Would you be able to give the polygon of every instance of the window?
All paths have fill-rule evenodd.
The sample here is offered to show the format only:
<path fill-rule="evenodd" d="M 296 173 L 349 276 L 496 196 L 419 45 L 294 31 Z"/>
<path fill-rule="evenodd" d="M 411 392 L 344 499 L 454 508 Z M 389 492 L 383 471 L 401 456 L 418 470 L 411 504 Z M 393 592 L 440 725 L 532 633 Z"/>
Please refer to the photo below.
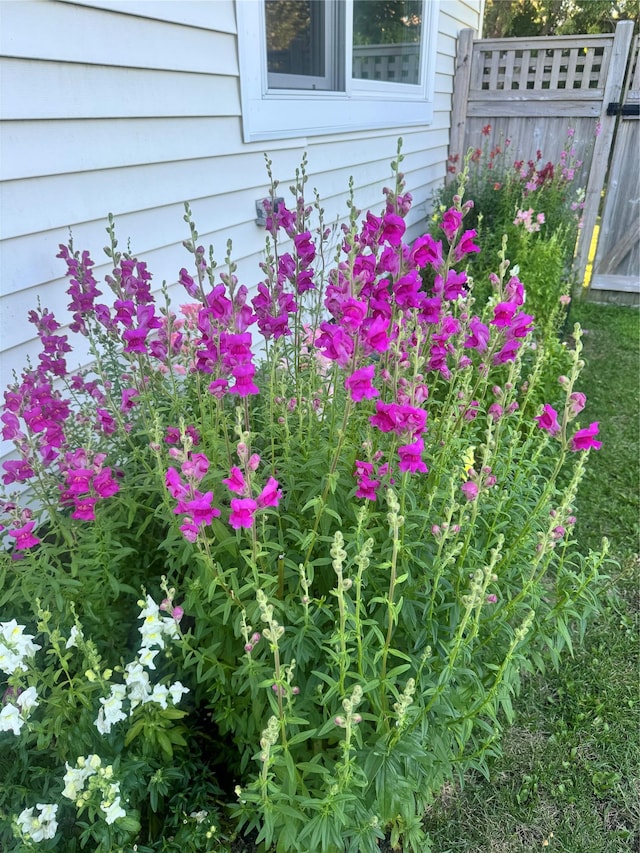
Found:
<path fill-rule="evenodd" d="M 258 0 L 236 0 L 244 135 L 246 142 L 259 140 L 356 130 L 426 124 L 432 120 L 435 45 L 438 11 L 438 0 Z"/>

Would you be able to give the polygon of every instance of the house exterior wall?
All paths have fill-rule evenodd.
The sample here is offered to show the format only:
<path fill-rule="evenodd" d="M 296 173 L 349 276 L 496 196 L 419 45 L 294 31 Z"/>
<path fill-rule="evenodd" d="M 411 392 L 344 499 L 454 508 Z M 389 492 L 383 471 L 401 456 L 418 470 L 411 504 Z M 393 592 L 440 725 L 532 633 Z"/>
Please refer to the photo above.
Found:
<path fill-rule="evenodd" d="M 182 202 L 189 200 L 203 245 L 213 244 L 221 261 L 231 236 L 241 281 L 251 288 L 259 281 L 259 263 L 265 234 L 255 223 L 255 200 L 268 194 L 263 152 L 267 150 L 285 194 L 306 149 L 311 187 L 318 187 L 328 223 L 345 214 L 349 175 L 354 175 L 357 207 L 379 209 L 399 134 L 404 138 L 404 172 L 415 203 L 409 222 L 415 237 L 429 209 L 430 196 L 445 176 L 457 33 L 462 27 L 479 27 L 480 0 L 441 0 L 438 7 L 438 29 L 433 123 L 426 126 L 343 133 L 246 144 L 243 140 L 235 0 L 120 0 L 4 0 L 0 5 L 1 160 L 0 165 L 0 379 L 3 388 L 39 349 L 25 315 L 39 300 L 65 322 L 67 301 L 63 262 L 55 258 L 58 244 L 67 242 L 71 227 L 75 247 L 91 251 L 98 280 L 109 270 L 102 248 L 106 243 L 106 215 L 113 212 L 121 247 L 130 242 L 132 252 L 147 261 L 156 285 L 175 282 L 180 266 L 189 266 L 189 257 L 180 242 L 188 237 Z"/>

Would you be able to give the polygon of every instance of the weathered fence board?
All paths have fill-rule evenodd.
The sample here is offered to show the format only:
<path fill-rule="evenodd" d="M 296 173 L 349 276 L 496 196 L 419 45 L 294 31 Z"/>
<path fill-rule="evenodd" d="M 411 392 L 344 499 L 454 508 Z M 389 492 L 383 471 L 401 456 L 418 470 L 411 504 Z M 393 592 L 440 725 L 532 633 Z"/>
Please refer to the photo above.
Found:
<path fill-rule="evenodd" d="M 557 162 L 567 143 L 567 131 L 571 126 L 574 155 L 582 164 L 576 180 L 586 187 L 583 226 L 576 256 L 576 273 L 583 278 L 598 216 L 617 120 L 616 115 L 607 115 L 607 104 L 620 101 L 633 33 L 633 22 L 619 22 L 614 34 L 550 37 L 476 40 L 473 31 L 465 30 L 460 33 L 454 87 L 450 155 L 461 160 L 469 149 L 502 147 L 509 139 L 514 158 L 535 159 L 539 150 L 544 161 Z M 640 122 L 627 121 L 621 128 L 620 143 L 621 157 L 626 157 L 626 170 L 621 166 L 609 190 L 632 200 L 640 194 L 634 187 L 638 180 L 637 135 Z M 613 226 L 614 214 L 601 227 L 612 233 L 617 249 L 612 244 L 602 249 L 600 255 L 607 262 L 602 272 L 611 284 L 611 265 L 625 248 L 621 273 L 638 276 L 639 264 L 637 239 L 630 248 Z M 620 221 L 633 231 L 638 205 L 628 204 L 629 210 Z M 637 104 L 636 83 L 630 84 L 628 98 Z"/>
<path fill-rule="evenodd" d="M 640 167 L 638 155 L 640 148 L 640 123 L 638 116 L 626 116 L 622 113 L 617 129 L 600 228 L 600 234 L 593 266 L 591 288 L 595 290 L 610 290 L 640 292 L 638 272 L 640 265 Z M 640 64 L 638 60 L 638 38 L 636 35 L 621 105 L 640 103 Z"/>

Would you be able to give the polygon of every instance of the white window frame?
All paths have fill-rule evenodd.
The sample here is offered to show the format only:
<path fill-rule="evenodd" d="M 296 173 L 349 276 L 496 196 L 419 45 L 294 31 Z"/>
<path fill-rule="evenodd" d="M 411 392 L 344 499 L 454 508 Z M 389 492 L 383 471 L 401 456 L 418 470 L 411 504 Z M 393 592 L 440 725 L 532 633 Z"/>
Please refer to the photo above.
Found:
<path fill-rule="evenodd" d="M 382 128 L 425 125 L 432 124 L 439 11 L 439 0 L 424 0 L 421 40 L 420 80 L 417 85 L 352 78 L 353 0 L 346 0 L 345 43 L 345 78 L 343 91 L 296 89 L 270 89 L 268 85 L 264 5 L 263 0 L 236 0 L 243 135 L 246 143 L 264 140 L 271 140 Z"/>

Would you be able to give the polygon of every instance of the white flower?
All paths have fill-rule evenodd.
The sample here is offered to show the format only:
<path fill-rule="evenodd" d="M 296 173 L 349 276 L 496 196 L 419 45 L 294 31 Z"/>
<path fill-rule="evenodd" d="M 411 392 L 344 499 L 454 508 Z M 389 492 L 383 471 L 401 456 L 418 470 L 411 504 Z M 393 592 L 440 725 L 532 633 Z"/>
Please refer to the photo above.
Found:
<path fill-rule="evenodd" d="M 125 681 L 132 711 L 140 704 L 148 701 L 151 694 L 149 676 L 140 663 L 133 662 L 127 665 L 125 672 Z"/>
<path fill-rule="evenodd" d="M 21 709 L 23 717 L 27 719 L 33 709 L 39 705 L 36 688 L 32 686 L 18 695 L 16 700 L 17 704 Z"/>
<path fill-rule="evenodd" d="M 0 671 L 8 674 L 12 674 L 20 670 L 26 670 L 26 668 L 22 662 L 22 657 L 10 649 L 4 643 L 0 643 Z"/>
<path fill-rule="evenodd" d="M 24 723 L 24 719 L 21 716 L 17 706 L 12 704 L 6 704 L 0 711 L 0 732 L 7 731 L 12 731 L 14 735 L 18 736 Z"/>
<path fill-rule="evenodd" d="M 189 817 L 194 819 L 198 824 L 203 823 L 207 816 L 208 816 L 208 812 L 203 809 L 199 811 L 195 811 L 190 813 Z"/>
<path fill-rule="evenodd" d="M 41 804 L 39 802 L 36 806 L 41 812 L 41 820 L 48 822 L 55 820 L 58 808 L 58 804 Z"/>
<path fill-rule="evenodd" d="M 139 618 L 159 617 L 160 610 L 158 605 L 148 593 L 146 599 L 146 607 L 141 610 Z"/>
<path fill-rule="evenodd" d="M 89 754 L 83 761 L 85 762 L 84 766 L 88 765 L 94 772 L 101 768 L 101 758 L 96 754 Z M 81 766 L 79 760 L 77 765 Z"/>
<path fill-rule="evenodd" d="M 149 616 L 138 630 L 142 636 L 142 646 L 148 648 L 156 645 L 160 648 L 164 648 L 163 628 L 162 620 L 156 617 Z"/>
<path fill-rule="evenodd" d="M 172 639 L 179 639 L 180 635 L 178 627 L 175 619 L 171 617 L 164 617 L 162 620 L 162 629 L 164 633 Z"/>
<path fill-rule="evenodd" d="M 86 780 L 97 771 L 88 766 L 72 768 L 66 763 L 66 772 L 63 778 L 65 786 L 62 792 L 63 796 L 72 800 L 76 801 L 79 793 L 83 790 Z"/>
<path fill-rule="evenodd" d="M 151 596 L 147 594 L 146 599 L 146 606 L 140 612 L 140 618 L 144 619 L 143 625 L 138 629 L 142 636 L 142 646 L 147 649 L 157 645 L 160 649 L 165 647 L 164 636 L 168 636 L 173 639 L 179 638 L 179 632 L 175 620 L 171 617 L 161 615 L 159 605 L 155 603 Z"/>
<path fill-rule="evenodd" d="M 178 704 L 182 696 L 183 695 L 189 692 L 189 688 L 184 687 L 180 681 L 178 681 L 173 684 L 169 686 L 168 690 L 174 705 Z"/>
<path fill-rule="evenodd" d="M 126 689 L 124 685 L 119 684 L 117 685 L 112 685 L 110 693 L 108 697 L 99 699 L 102 705 L 98 713 L 98 716 L 94 723 L 101 734 L 106 734 L 110 733 L 112 725 L 122 720 L 126 719 L 126 715 L 122 711 L 122 705 L 126 695 Z"/>
<path fill-rule="evenodd" d="M 54 838 L 58 827 L 56 817 L 58 806 L 54 804 L 37 804 L 36 807 L 40 811 L 40 815 L 33 816 L 34 808 L 24 809 L 17 818 L 18 825 L 25 836 L 35 842 Z"/>
<path fill-rule="evenodd" d="M 155 656 L 158 654 L 159 650 L 143 646 L 138 653 L 140 664 L 144 667 L 154 670 L 156 669 L 154 661 Z"/>
<path fill-rule="evenodd" d="M 101 802 L 101 808 L 105 816 L 105 820 L 107 824 L 113 824 L 118 818 L 126 817 L 126 813 L 120 804 L 120 798 L 118 795 L 110 804 L 106 801 Z"/>
<path fill-rule="evenodd" d="M 167 698 L 169 694 L 169 691 L 167 687 L 163 685 L 155 685 L 152 693 L 148 701 L 153 702 L 160 704 L 163 709 L 167 709 Z"/>
<path fill-rule="evenodd" d="M 18 625 L 16 619 L 0 623 L 0 669 L 8 674 L 13 674 L 18 671 L 26 671 L 27 668 L 24 663 L 24 659 L 33 657 L 35 653 L 41 646 L 32 642 L 33 635 L 24 635 L 25 626 Z"/>
<path fill-rule="evenodd" d="M 65 647 L 68 649 L 72 647 L 77 647 L 77 639 L 84 639 L 82 632 L 75 624 L 71 629 L 70 634 Z"/>

